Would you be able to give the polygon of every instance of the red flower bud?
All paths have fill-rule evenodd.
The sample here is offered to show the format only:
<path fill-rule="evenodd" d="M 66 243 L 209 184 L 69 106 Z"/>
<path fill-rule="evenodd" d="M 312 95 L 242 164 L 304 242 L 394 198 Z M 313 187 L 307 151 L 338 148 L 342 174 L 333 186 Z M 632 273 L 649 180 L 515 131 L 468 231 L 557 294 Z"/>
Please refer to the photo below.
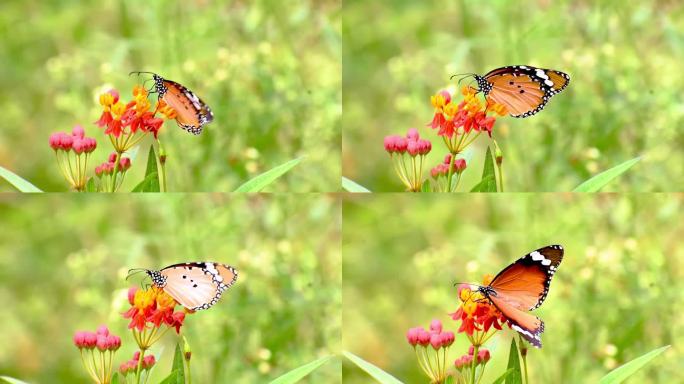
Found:
<path fill-rule="evenodd" d="M 423 346 L 427 346 L 430 342 L 431 338 L 431 334 L 424 329 L 419 327 L 418 332 L 418 344 L 422 345 Z"/>
<path fill-rule="evenodd" d="M 419 142 L 420 141 L 408 139 L 410 140 L 407 140 L 407 152 L 408 152 L 410 156 L 414 157 L 418 155 L 421 151 L 421 147 Z"/>
<path fill-rule="evenodd" d="M 75 346 L 79 348 L 80 349 L 84 347 L 85 347 L 85 332 L 79 331 L 77 331 L 74 335 L 73 339 Z"/>
<path fill-rule="evenodd" d="M 406 138 L 409 140 L 419 140 L 419 134 L 417 129 L 415 128 L 411 128 L 407 131 Z"/>
<path fill-rule="evenodd" d="M 142 363 L 142 369 L 147 370 L 148 370 L 153 367 L 156 362 L 154 355 L 148 355 L 144 357 Z"/>
<path fill-rule="evenodd" d="M 126 172 L 131 166 L 131 163 L 130 158 L 124 157 L 123 156 L 120 160 L 119 164 L 118 171 L 122 172 Z"/>
<path fill-rule="evenodd" d="M 478 353 L 477 360 L 477 364 L 483 364 L 487 363 L 490 359 L 490 352 L 486 349 L 482 348 L 484 349 L 479 350 Z"/>
<path fill-rule="evenodd" d="M 474 346 L 471 345 L 468 350 L 468 355 L 471 355 L 471 357 L 474 353 Z"/>
<path fill-rule="evenodd" d="M 57 132 L 59 133 L 54 133 L 50 135 L 49 139 L 49 143 L 50 147 L 54 150 L 57 150 L 61 148 L 61 133 Z"/>
<path fill-rule="evenodd" d="M 94 349 L 97 343 L 97 336 L 95 333 L 89 332 L 83 332 L 83 347 L 89 349 Z"/>
<path fill-rule="evenodd" d="M 449 165 L 451 163 L 452 155 L 450 154 L 446 154 L 448 155 L 445 155 L 443 163 Z"/>
<path fill-rule="evenodd" d="M 109 349 L 108 338 L 108 336 L 103 334 L 97 334 L 97 338 L 96 345 L 98 350 L 102 352 L 103 352 Z"/>
<path fill-rule="evenodd" d="M 85 132 L 82 126 L 80 125 L 76 125 L 72 130 L 72 136 L 80 138 L 84 138 L 85 134 Z"/>
<path fill-rule="evenodd" d="M 71 149 L 73 141 L 73 137 L 63 132 L 60 132 L 59 135 L 60 149 L 64 150 L 68 152 Z"/>
<path fill-rule="evenodd" d="M 111 334 L 107 336 L 107 338 L 108 350 L 113 351 L 115 351 L 119 349 L 121 345 L 121 341 L 120 337 Z"/>
<path fill-rule="evenodd" d="M 106 325 L 100 325 L 96 331 L 97 335 L 102 335 L 107 336 L 109 335 L 109 331 Z"/>
<path fill-rule="evenodd" d="M 443 347 L 448 347 L 452 345 L 455 339 L 455 336 L 453 332 L 443 332 L 445 333 L 441 333 L 441 343 Z"/>
<path fill-rule="evenodd" d="M 466 168 L 466 160 L 461 158 L 457 159 L 456 159 L 454 163 L 454 172 L 456 172 L 458 174 L 462 173 Z"/>
<path fill-rule="evenodd" d="M 116 162 L 117 154 L 118 153 L 114 152 L 109 155 L 108 160 L 109 163 L 114 163 Z"/>
<path fill-rule="evenodd" d="M 437 350 L 441 348 L 442 346 L 442 339 L 440 334 L 438 333 L 432 333 L 430 336 L 430 343 L 435 350 Z"/>

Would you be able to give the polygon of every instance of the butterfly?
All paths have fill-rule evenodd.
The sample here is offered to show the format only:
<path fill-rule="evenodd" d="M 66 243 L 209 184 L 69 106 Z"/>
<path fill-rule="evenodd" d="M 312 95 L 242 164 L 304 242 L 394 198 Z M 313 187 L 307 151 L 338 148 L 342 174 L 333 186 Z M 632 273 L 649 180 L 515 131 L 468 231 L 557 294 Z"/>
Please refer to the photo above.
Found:
<path fill-rule="evenodd" d="M 144 270 L 151 279 L 154 286 L 163 290 L 184 307 L 191 310 L 198 310 L 207 309 L 217 303 L 223 293 L 237 281 L 238 273 L 236 269 L 224 264 L 212 262 L 189 262 L 171 265 L 159 270 Z"/>
<path fill-rule="evenodd" d="M 506 107 L 510 115 L 517 118 L 523 118 L 534 115 L 542 110 L 553 96 L 559 93 L 567 87 L 570 81 L 569 75 L 560 71 L 521 65 L 515 65 L 495 69 L 482 76 L 475 74 L 468 75 L 473 76 L 478 85 L 478 91 L 483 93 L 493 101 Z"/>
<path fill-rule="evenodd" d="M 528 312 L 537 308 L 543 303 L 547 296 L 551 281 L 563 257 L 563 248 L 559 245 L 549 245 L 529 253 L 516 261 L 497 274 L 488 286 L 479 286 L 478 291 L 487 299 L 508 319 L 512 329 L 516 330 L 522 337 L 536 347 L 541 348 L 541 334 L 544 330 L 544 322 Z"/>
<path fill-rule="evenodd" d="M 154 88 L 157 94 L 159 101 L 163 99 L 165 103 L 175 110 L 177 114 L 176 121 L 181 128 L 193 134 L 197 135 L 201 133 L 205 125 L 213 121 L 213 113 L 207 104 L 205 103 L 189 89 L 178 83 L 164 78 L 157 74 L 150 72 L 142 72 L 138 71 L 130 73 L 147 73 L 152 75 L 154 82 Z"/>

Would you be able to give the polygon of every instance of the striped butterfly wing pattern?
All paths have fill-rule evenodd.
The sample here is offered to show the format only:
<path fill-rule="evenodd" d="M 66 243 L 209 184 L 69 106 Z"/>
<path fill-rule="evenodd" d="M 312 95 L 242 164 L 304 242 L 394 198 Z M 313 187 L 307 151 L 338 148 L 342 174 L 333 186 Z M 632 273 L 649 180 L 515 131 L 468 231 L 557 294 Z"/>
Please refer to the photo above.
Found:
<path fill-rule="evenodd" d="M 478 83 L 479 90 L 495 102 L 504 105 L 512 117 L 523 118 L 534 115 L 542 110 L 553 96 L 559 93 L 569 85 L 570 77 L 565 73 L 554 70 L 522 65 L 515 65 L 495 69 L 482 76 L 476 75 L 475 78 Z"/>
<path fill-rule="evenodd" d="M 158 99 L 163 99 L 165 103 L 175 110 L 177 114 L 176 121 L 181 128 L 193 134 L 197 135 L 201 133 L 205 125 L 213 121 L 213 113 L 207 104 L 205 103 L 189 89 L 179 83 L 165 79 L 158 75 L 154 74 L 155 87 L 158 94 Z"/>
<path fill-rule="evenodd" d="M 154 284 L 166 292 L 185 308 L 192 310 L 198 310 L 207 309 L 217 303 L 223 293 L 236 282 L 238 275 L 236 268 L 223 264 L 212 262 L 191 262 L 171 265 L 158 271 L 149 271 Z"/>
<path fill-rule="evenodd" d="M 495 276 L 489 286 L 479 289 L 502 313 L 510 322 L 512 328 L 518 332 L 525 339 L 536 347 L 541 348 L 541 334 L 544 330 L 544 323 L 537 317 L 527 312 L 537 308 L 543 303 L 547 296 L 551 281 L 563 257 L 563 248 L 559 245 L 551 245 L 536 250 L 522 257 Z"/>

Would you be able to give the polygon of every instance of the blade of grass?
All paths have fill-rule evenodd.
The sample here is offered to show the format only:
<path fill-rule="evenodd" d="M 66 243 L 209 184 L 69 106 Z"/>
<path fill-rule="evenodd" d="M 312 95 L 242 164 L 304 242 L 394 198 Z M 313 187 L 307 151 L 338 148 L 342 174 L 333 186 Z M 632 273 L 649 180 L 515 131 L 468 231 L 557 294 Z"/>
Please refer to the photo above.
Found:
<path fill-rule="evenodd" d="M 300 157 L 289 161 L 265 172 L 244 183 L 235 190 L 235 192 L 259 192 L 272 183 L 277 179 L 289 171 L 303 160 L 305 157 Z"/>
<path fill-rule="evenodd" d="M 363 370 L 371 376 L 377 381 L 384 384 L 403 384 L 403 383 L 390 374 L 384 371 L 378 367 L 349 352 L 345 351 L 342 354 Z"/>
<path fill-rule="evenodd" d="M 174 357 L 172 367 L 172 371 L 176 372 L 176 384 L 184 384 L 185 382 L 184 356 L 181 350 L 180 343 L 177 343 L 174 354 Z"/>
<path fill-rule="evenodd" d="M 492 384 L 502 384 L 508 375 L 514 371 L 514 369 L 509 369 L 506 371 L 493 382 Z"/>
<path fill-rule="evenodd" d="M 667 345 L 647 353 L 637 358 L 632 360 L 613 370 L 599 380 L 599 384 L 615 384 L 620 383 L 638 371 L 656 357 L 671 346 Z"/>
<path fill-rule="evenodd" d="M 21 192 L 30 193 L 39 193 L 44 192 L 38 188 L 31 183 L 5 168 L 0 165 L 0 176 Z"/>
<path fill-rule="evenodd" d="M 611 181 L 629 169 L 641 160 L 640 156 L 627 161 L 596 175 L 582 183 L 573 190 L 573 192 L 597 192 Z"/>
<path fill-rule="evenodd" d="M 470 192 L 497 192 L 496 176 L 495 171 L 494 162 L 492 156 L 491 150 L 488 146 L 485 157 L 485 161 L 481 180 Z"/>
<path fill-rule="evenodd" d="M 347 191 L 349 192 L 360 193 L 370 193 L 371 191 L 357 183 L 345 177 L 342 177 L 342 188 Z"/>
<path fill-rule="evenodd" d="M 15 384 L 28 384 L 26 382 L 6 376 L 0 376 L 0 380 L 4 380 L 6 383 Z"/>
<path fill-rule="evenodd" d="M 158 178 L 156 173 L 152 173 L 144 178 L 139 184 L 135 186 L 131 192 L 159 192 L 159 183 Z"/>
<path fill-rule="evenodd" d="M 280 376 L 274 380 L 269 383 L 271 384 L 292 384 L 297 382 L 308 375 L 315 370 L 329 361 L 334 356 L 327 356 L 304 365 L 294 369 Z"/>

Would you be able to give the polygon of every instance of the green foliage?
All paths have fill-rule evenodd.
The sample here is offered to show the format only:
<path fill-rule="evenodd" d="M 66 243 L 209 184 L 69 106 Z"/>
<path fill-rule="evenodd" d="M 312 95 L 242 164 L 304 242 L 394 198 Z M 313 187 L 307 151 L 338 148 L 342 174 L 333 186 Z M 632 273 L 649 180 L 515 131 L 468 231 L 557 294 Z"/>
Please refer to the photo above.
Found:
<path fill-rule="evenodd" d="M 115 194 L 103 199 L 97 196 L 49 194 L 26 196 L 16 194 L 0 201 L 0 297 L 6 310 L 0 314 L 3 329 L 0 335 L 0 373 L 32 383 L 84 383 L 88 380 L 72 338 L 76 330 L 94 330 L 102 323 L 122 339 L 122 346 L 114 358 L 114 367 L 130 359 L 137 347 L 122 315 L 128 308 L 127 289 L 144 283 L 142 274 L 125 281 L 129 268 L 159 268 L 179 262 L 209 260 L 233 265 L 240 271 L 237 283 L 209 310 L 187 315 L 181 332 L 192 346 L 192 383 L 265 383 L 317 357 L 334 354 L 341 349 L 341 318 L 340 204 L 332 195 L 300 195 L 152 194 L 134 196 Z M 171 330 L 148 353 L 158 357 L 149 382 L 158 383 L 172 371 L 173 350 L 181 339 Z M 340 366 L 329 362 L 310 374 L 303 382 L 332 383 L 339 381 Z M 35 364 L 26 364 L 28 355 Z"/>
<path fill-rule="evenodd" d="M 10 384 L 29 384 L 25 382 L 11 377 L 5 376 L 0 376 L 0 379 Z"/>
<path fill-rule="evenodd" d="M 168 383 L 179 384 L 185 384 L 185 377 L 186 377 L 185 373 L 184 358 L 183 353 L 180 346 L 180 342 L 176 344 L 172 366 L 172 375 L 175 374 L 176 380 Z"/>
<path fill-rule="evenodd" d="M 257 176 L 243 184 L 234 191 L 236 192 L 245 192 L 249 193 L 260 192 L 293 168 L 305 158 L 301 157 L 300 158 L 294 159 L 273 168 Z"/>
<path fill-rule="evenodd" d="M 511 342 L 507 367 L 507 372 L 511 371 L 507 375 L 505 379 L 505 384 L 522 384 L 522 379 L 521 364 L 520 359 L 518 353 L 518 348 L 514 337 Z"/>
<path fill-rule="evenodd" d="M 494 384 L 500 384 L 504 383 L 504 380 L 515 370 L 511 368 L 511 369 L 506 370 L 504 373 L 491 383 Z"/>
<path fill-rule="evenodd" d="M 342 187 L 345 191 L 349 192 L 362 193 L 369 193 L 372 191 L 370 191 L 364 187 L 353 181 L 345 177 L 342 177 Z"/>
<path fill-rule="evenodd" d="M 55 163 L 54 153 L 48 145 L 48 136 L 55 131 L 70 131 L 75 124 L 82 124 L 88 135 L 99 142 L 89 168 L 105 161 L 112 150 L 108 139 L 94 123 L 102 113 L 96 96 L 112 87 L 118 89 L 123 100 L 131 100 L 133 85 L 149 77 L 128 76 L 130 71 L 139 70 L 155 72 L 188 87 L 212 108 L 215 118 L 198 137 L 179 129 L 175 121 L 166 121 L 159 132 L 167 154 L 168 191 L 229 191 L 273 166 L 301 156 L 308 156 L 307 166 L 272 186 L 274 192 L 291 191 L 302 192 L 339 190 L 341 126 L 341 4 L 340 0 L 296 1 L 261 0 L 248 2 L 228 0 L 209 1 L 119 0 L 104 5 L 98 2 L 46 1 L 35 4 L 18 1 L 4 2 L 0 14 L 0 31 L 13 31 L 0 41 L 3 75 L 0 79 L 0 109 L 4 112 L 0 141 L 0 165 L 20 175 L 46 191 L 66 191 L 68 187 Z M 144 176 L 144 168 L 133 167 L 120 190 L 129 192 Z M 17 20 L 30 16 L 32 23 L 16 29 Z M 145 149 L 156 140 L 150 136 L 139 144 Z M 10 191 L 12 187 L 2 183 L 0 191 Z"/>
<path fill-rule="evenodd" d="M 358 194 L 344 201 L 343 245 L 343 348 L 369 359 L 381 369 L 409 383 L 426 382 L 425 377 L 405 336 L 408 329 L 428 324 L 433 318 L 443 321 L 445 331 L 457 332 L 460 323 L 448 316 L 457 310 L 459 304 L 455 282 L 481 283 L 484 274 L 494 274 L 527 252 L 547 244 L 562 244 L 565 249 L 565 257 L 555 276 L 547 299 L 533 314 L 546 322 L 542 349 L 528 348 L 527 357 L 529 383 L 597 383 L 606 373 L 656 345 L 678 345 L 684 343 L 684 335 L 675 330 L 684 329 L 684 320 L 678 310 L 684 306 L 684 282 L 680 277 L 684 261 L 684 251 L 680 239 L 684 237 L 684 196 L 679 194 L 473 194 L 468 197 L 434 194 L 428 199 L 402 193 L 378 196 Z M 671 347 L 631 378 L 636 383 L 648 384 L 677 382 L 681 374 L 677 363 L 682 354 Z M 481 383 L 491 383 L 506 371 L 511 337 L 518 337 L 514 331 L 505 328 L 485 344 L 492 354 Z M 463 334 L 458 333 L 447 357 L 448 365 L 467 352 L 469 343 Z M 342 369 L 345 383 L 355 384 L 368 383 L 367 374 L 347 363 Z"/>
<path fill-rule="evenodd" d="M 599 384 L 617 384 L 622 382 L 638 371 L 671 346 L 668 345 L 654 350 L 623 365 L 615 369 L 599 380 Z"/>
<path fill-rule="evenodd" d="M 5 180 L 21 192 L 38 193 L 43 192 L 32 184 L 14 173 L 5 168 L 0 165 L 0 177 Z"/>
<path fill-rule="evenodd" d="M 377 382 L 385 384 L 402 384 L 402 382 L 397 379 L 393 376 L 371 363 L 349 352 L 345 351 L 342 353 L 351 361 L 357 366 L 374 378 Z"/>
<path fill-rule="evenodd" d="M 293 384 L 298 382 L 305 377 L 329 361 L 333 356 L 326 356 L 302 366 L 294 369 L 292 371 L 288 372 L 274 380 L 269 383 L 271 384 Z"/>
<path fill-rule="evenodd" d="M 638 162 L 641 160 L 637 157 L 620 164 L 601 173 L 584 182 L 575 188 L 572 192 L 597 192 L 599 191 L 612 180 L 620 175 L 629 169 Z"/>
<path fill-rule="evenodd" d="M 487 147 L 481 182 L 471 189 L 471 192 L 497 192 L 496 177 L 495 171 L 494 164 L 491 151 L 489 147 Z"/>
<path fill-rule="evenodd" d="M 482 74 L 504 65 L 526 64 L 562 70 L 572 77 L 568 88 L 552 98 L 543 111 L 529 118 L 516 119 L 509 116 L 498 118 L 492 132 L 504 155 L 506 192 L 569 191 L 593 175 L 637 154 L 643 155 L 640 165 L 612 182 L 603 191 L 679 191 L 681 187 L 671 181 L 683 179 L 684 116 L 679 103 L 684 77 L 667 75 L 679 72 L 684 58 L 684 3 L 649 0 L 636 2 L 559 0 L 522 5 L 518 1 L 456 2 L 420 1 L 373 1 L 352 0 L 344 2 L 343 43 L 343 174 L 375 192 L 401 191 L 401 185 L 383 148 L 383 137 L 418 127 L 421 137 L 431 140 L 433 148 L 426 161 L 426 170 L 440 163 L 446 153 L 442 140 L 426 124 L 431 121 L 434 111 L 429 98 L 442 89 L 456 90 L 456 79 L 448 80 L 453 74 L 471 72 Z M 463 175 L 462 185 L 471 186 L 479 182 L 484 150 L 492 141 L 484 133 L 474 142 L 475 158 Z M 369 15 L 381 15 L 382 25 L 367 22 Z"/>

